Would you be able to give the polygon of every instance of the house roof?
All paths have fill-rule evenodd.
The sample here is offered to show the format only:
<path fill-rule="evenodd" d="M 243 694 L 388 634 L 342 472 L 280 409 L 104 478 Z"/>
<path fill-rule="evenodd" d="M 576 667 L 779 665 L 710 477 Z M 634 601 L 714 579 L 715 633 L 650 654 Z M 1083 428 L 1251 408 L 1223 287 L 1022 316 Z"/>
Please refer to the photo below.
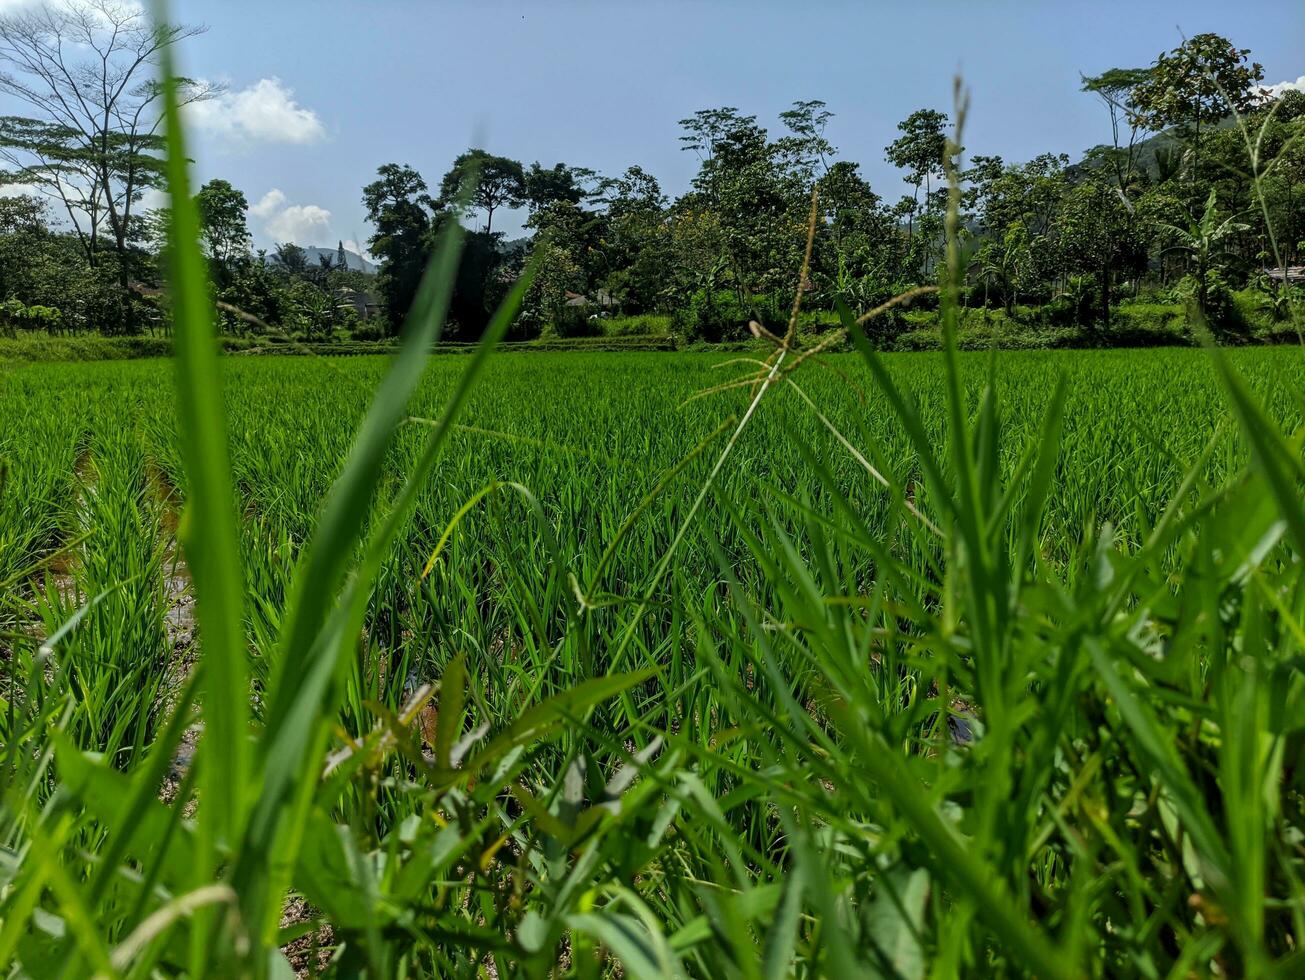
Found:
<path fill-rule="evenodd" d="M 1305 283 L 1305 266 L 1288 266 L 1285 270 L 1277 267 L 1264 269 L 1265 274 L 1270 278 L 1279 281 L 1284 281 L 1290 284 Z"/>
<path fill-rule="evenodd" d="M 603 307 L 611 307 L 616 305 L 614 299 L 606 289 L 599 289 L 593 298 L 586 295 L 569 291 L 565 291 L 565 305 L 576 307 L 595 305 Z"/>

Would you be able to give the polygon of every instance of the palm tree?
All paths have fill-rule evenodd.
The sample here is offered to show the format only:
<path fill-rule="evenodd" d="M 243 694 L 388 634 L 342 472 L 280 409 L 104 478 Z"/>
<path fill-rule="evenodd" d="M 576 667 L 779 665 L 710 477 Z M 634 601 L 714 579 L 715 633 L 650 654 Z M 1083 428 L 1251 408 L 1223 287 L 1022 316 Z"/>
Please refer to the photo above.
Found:
<path fill-rule="evenodd" d="M 1208 309 L 1209 273 L 1234 256 L 1227 244 L 1233 235 L 1247 231 L 1250 226 L 1237 220 L 1239 216 L 1235 214 L 1220 220 L 1217 207 L 1217 192 L 1212 188 L 1201 217 L 1190 222 L 1187 228 L 1162 223 L 1161 228 L 1175 240 L 1163 251 L 1167 253 L 1176 251 L 1185 254 L 1195 266 L 1198 281 L 1197 294 L 1198 307 L 1203 317 Z"/>

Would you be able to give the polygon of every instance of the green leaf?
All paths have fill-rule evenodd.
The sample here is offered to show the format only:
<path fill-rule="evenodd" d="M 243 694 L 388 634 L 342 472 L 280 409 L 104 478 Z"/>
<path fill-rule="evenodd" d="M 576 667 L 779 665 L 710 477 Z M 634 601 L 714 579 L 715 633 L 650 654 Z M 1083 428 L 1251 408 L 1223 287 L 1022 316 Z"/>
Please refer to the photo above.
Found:
<path fill-rule="evenodd" d="M 876 947 L 891 970 L 887 976 L 903 980 L 924 980 L 927 964 L 921 938 L 924 933 L 924 913 L 929 890 L 929 873 L 923 869 L 895 869 L 881 877 L 879 892 L 868 910 L 867 929 Z"/>

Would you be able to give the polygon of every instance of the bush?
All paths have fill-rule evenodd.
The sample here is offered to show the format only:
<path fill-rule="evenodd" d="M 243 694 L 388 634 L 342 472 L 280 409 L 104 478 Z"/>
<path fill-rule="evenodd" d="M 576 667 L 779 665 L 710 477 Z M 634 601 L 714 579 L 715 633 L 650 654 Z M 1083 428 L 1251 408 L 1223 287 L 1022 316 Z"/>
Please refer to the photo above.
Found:
<path fill-rule="evenodd" d="M 33 331 L 42 330 L 51 335 L 62 333 L 65 323 L 63 313 L 57 308 L 41 305 L 27 305 L 16 299 L 10 299 L 0 305 L 0 333 L 14 338 L 18 329 Z"/>
<path fill-rule="evenodd" d="M 752 318 L 734 292 L 728 291 L 714 291 L 698 290 L 691 295 L 688 303 L 673 314 L 672 321 L 675 332 L 682 335 L 688 342 L 700 342 L 715 343 L 727 340 L 737 340 L 747 336 L 747 324 Z"/>
<path fill-rule="evenodd" d="M 671 333 L 672 317 L 664 314 L 645 314 L 612 317 L 599 321 L 603 334 L 610 337 L 653 336 L 665 336 Z"/>
<path fill-rule="evenodd" d="M 593 308 L 586 306 L 563 306 L 541 332 L 541 338 L 568 338 L 601 336 L 603 332 L 600 318 L 594 313 Z"/>
<path fill-rule="evenodd" d="M 353 328 L 351 332 L 351 339 L 355 341 L 371 342 L 389 339 L 388 325 L 385 320 L 377 317 L 365 320 L 360 320 Z"/>
<path fill-rule="evenodd" d="M 166 357 L 172 354 L 171 339 L 159 337 L 107 337 L 96 335 L 64 336 L 60 337 L 37 334 L 28 334 L 16 339 L 0 339 L 0 360 L 27 361 L 79 361 L 112 360 L 153 357 Z"/>
<path fill-rule="evenodd" d="M 1123 303 L 1115 310 L 1115 319 L 1114 330 L 1119 331 L 1143 331 L 1162 332 L 1172 334 L 1176 340 L 1184 340 L 1188 334 L 1188 322 L 1183 304 L 1130 300 Z"/>
<path fill-rule="evenodd" d="M 1205 277 L 1205 294 L 1204 309 L 1200 309 L 1200 282 L 1194 274 L 1183 277 L 1175 287 L 1175 294 L 1187 309 L 1189 323 L 1198 323 L 1202 315 L 1212 332 L 1223 334 L 1249 332 L 1249 325 L 1242 309 L 1235 301 L 1232 290 L 1222 274 L 1216 270 L 1208 270 Z"/>

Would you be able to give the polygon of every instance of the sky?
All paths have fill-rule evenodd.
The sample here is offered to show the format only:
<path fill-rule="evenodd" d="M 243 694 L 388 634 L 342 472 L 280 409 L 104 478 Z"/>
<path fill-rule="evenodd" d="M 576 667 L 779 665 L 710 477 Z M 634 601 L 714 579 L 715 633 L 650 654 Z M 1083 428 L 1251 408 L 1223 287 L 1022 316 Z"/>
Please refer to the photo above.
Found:
<path fill-rule="evenodd" d="M 874 188 L 889 200 L 906 191 L 899 175 L 883 158 L 898 121 L 919 107 L 951 111 L 953 77 L 960 71 L 971 92 L 966 153 L 998 154 L 1014 162 L 1048 151 L 1076 154 L 1109 138 L 1108 118 L 1096 99 L 1080 92 L 1080 74 L 1149 63 L 1187 36 L 1211 30 L 1226 35 L 1264 66 L 1267 82 L 1305 87 L 1305 0 L 1260 0 L 1254 5 L 1226 0 L 917 0 L 913 2 L 725 0 L 171 0 L 174 19 L 208 28 L 177 52 L 180 72 L 226 85 L 225 94 L 190 113 L 198 181 L 222 176 L 247 194 L 256 245 L 364 243 L 369 234 L 360 189 L 384 162 L 412 164 L 434 188 L 456 155 L 473 144 L 523 161 L 580 165 L 614 175 L 636 162 L 657 176 L 671 196 L 687 189 L 698 164 L 693 153 L 680 150 L 678 120 L 701 108 L 730 105 L 779 131 L 778 114 L 798 99 L 822 99 L 835 114 L 826 132 L 842 158 L 857 161 Z M 495 228 L 516 234 L 522 216 L 495 214 Z M 1 12 L 48 0 L 0 0 Z"/>

